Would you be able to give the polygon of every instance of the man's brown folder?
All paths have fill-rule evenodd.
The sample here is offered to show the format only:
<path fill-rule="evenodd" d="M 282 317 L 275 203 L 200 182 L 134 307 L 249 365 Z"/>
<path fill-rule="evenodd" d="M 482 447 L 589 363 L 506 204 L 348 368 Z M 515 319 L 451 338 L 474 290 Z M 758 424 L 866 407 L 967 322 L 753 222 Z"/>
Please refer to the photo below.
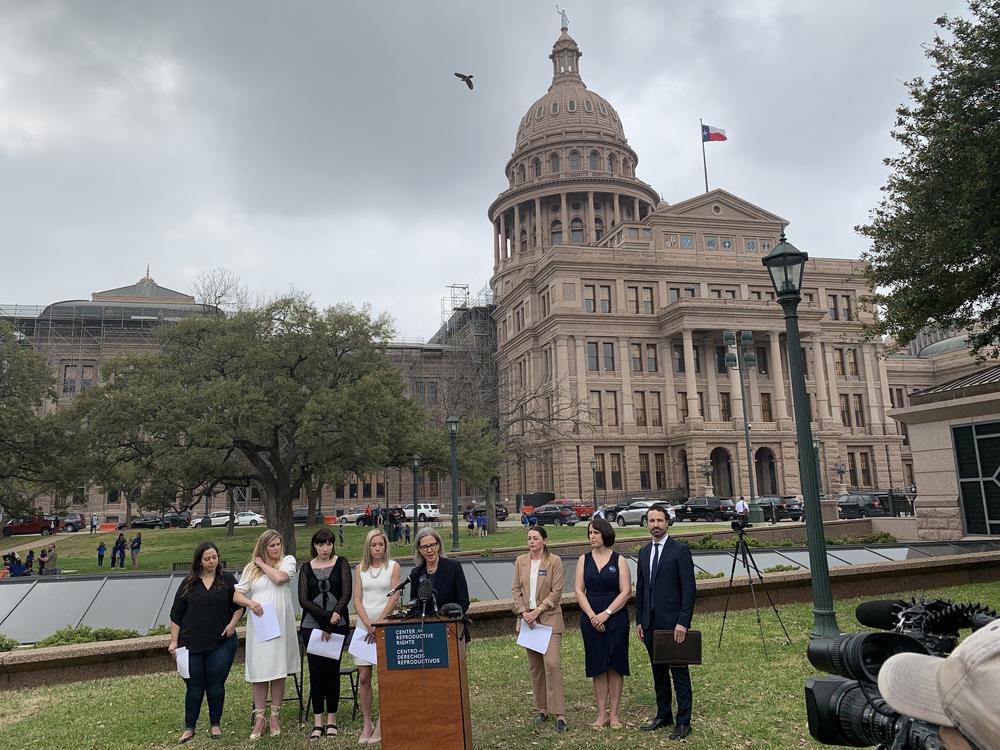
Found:
<path fill-rule="evenodd" d="M 690 665 L 700 665 L 702 661 L 702 643 L 701 632 L 696 630 L 688 630 L 685 639 L 682 643 L 675 643 L 673 630 L 656 630 L 653 635 L 653 656 L 652 663 L 675 666 Z"/>

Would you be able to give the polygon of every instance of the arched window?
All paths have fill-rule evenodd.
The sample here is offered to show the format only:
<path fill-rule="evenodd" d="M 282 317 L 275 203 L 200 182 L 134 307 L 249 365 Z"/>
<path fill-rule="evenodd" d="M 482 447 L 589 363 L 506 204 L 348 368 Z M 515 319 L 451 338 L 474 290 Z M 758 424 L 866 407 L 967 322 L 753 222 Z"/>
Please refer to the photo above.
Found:
<path fill-rule="evenodd" d="M 522 164 L 518 169 L 518 183 L 524 183 L 526 179 L 526 173 L 525 169 Z"/>
<path fill-rule="evenodd" d="M 576 106 L 576 102 L 574 100 L 570 100 L 567 104 L 567 108 L 569 112 L 575 112 L 577 108 Z"/>
<path fill-rule="evenodd" d="M 593 111 L 593 106 L 592 102 L 588 99 L 585 99 L 587 100 L 584 100 L 584 107 L 585 111 L 589 113 Z"/>
<path fill-rule="evenodd" d="M 553 101 L 550 108 L 551 109 L 551 113 L 554 115 L 559 113 L 560 107 L 559 102 Z"/>
<path fill-rule="evenodd" d="M 570 239 L 572 244 L 584 244 L 584 231 L 582 219 L 572 219 L 570 227 L 571 235 Z"/>
<path fill-rule="evenodd" d="M 551 223 L 550 232 L 550 237 L 551 245 L 560 245 L 563 243 L 562 226 L 560 221 L 555 221 Z"/>
<path fill-rule="evenodd" d="M 627 175 L 631 175 L 631 167 L 630 162 L 627 158 L 623 158 L 622 165 L 622 174 Z"/>
<path fill-rule="evenodd" d="M 522 229 L 520 234 L 520 238 L 519 247 L 521 252 L 527 252 L 527 232 Z"/>
<path fill-rule="evenodd" d="M 614 155 L 608 155 L 608 171 L 611 175 L 615 173 L 616 161 Z"/>
<path fill-rule="evenodd" d="M 595 221 L 595 239 L 599 241 L 604 235 L 604 224 L 602 219 L 598 218 Z"/>
<path fill-rule="evenodd" d="M 542 174 L 542 163 L 540 159 L 536 158 L 533 163 L 534 176 L 539 178 Z"/>
<path fill-rule="evenodd" d="M 581 169 L 581 161 L 580 154 L 575 150 L 571 152 L 569 158 L 569 166 L 571 171 L 576 171 Z"/>
<path fill-rule="evenodd" d="M 558 174 L 560 171 L 560 158 L 558 153 L 552 153 L 550 156 L 550 173 L 554 174 Z"/>
<path fill-rule="evenodd" d="M 600 157 L 597 151 L 591 151 L 589 157 L 589 169 L 592 171 L 598 171 L 600 162 Z"/>

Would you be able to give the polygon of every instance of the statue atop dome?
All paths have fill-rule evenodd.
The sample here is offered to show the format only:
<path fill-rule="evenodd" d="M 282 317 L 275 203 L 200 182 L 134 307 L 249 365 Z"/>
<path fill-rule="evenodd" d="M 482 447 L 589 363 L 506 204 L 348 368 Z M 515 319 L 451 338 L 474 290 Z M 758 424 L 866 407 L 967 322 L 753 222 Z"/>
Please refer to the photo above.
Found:
<path fill-rule="evenodd" d="M 556 4 L 556 11 L 560 14 L 561 20 L 561 30 L 564 31 L 568 30 L 568 23 L 569 25 L 568 17 L 566 11 L 559 8 L 558 4 Z"/>

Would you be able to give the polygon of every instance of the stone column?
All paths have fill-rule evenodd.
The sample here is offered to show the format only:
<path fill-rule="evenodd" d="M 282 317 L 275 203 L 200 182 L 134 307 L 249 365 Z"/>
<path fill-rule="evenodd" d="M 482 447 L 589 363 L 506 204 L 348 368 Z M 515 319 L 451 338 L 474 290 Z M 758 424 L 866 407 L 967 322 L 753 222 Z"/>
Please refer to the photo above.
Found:
<path fill-rule="evenodd" d="M 770 374 L 774 387 L 776 412 L 775 417 L 779 424 L 779 429 L 784 429 L 788 425 L 784 426 L 780 423 L 787 423 L 788 417 L 785 384 L 782 365 L 780 342 L 780 332 L 775 331 L 769 332 L 770 350 Z"/>
<path fill-rule="evenodd" d="M 512 257 L 512 253 L 509 254 L 507 240 L 508 240 L 507 231 L 506 215 L 504 212 L 500 217 L 501 244 L 502 254 L 505 259 Z"/>
<path fill-rule="evenodd" d="M 742 430 L 744 418 L 744 406 L 738 368 L 729 368 L 730 387 L 733 423 L 737 429 Z"/>
<path fill-rule="evenodd" d="M 705 348 L 707 356 L 705 360 L 708 388 L 708 402 L 706 406 L 706 421 L 717 422 L 721 421 L 720 408 L 720 400 L 717 379 L 717 368 L 715 360 L 714 344 L 708 343 Z"/>
<path fill-rule="evenodd" d="M 840 413 L 839 387 L 837 384 L 837 378 L 834 360 L 835 353 L 832 347 L 826 349 L 824 359 L 827 365 L 827 370 L 830 374 L 828 385 L 832 415 L 832 419 L 835 424 L 843 424 Z"/>
<path fill-rule="evenodd" d="M 493 221 L 493 232 L 495 267 L 499 267 L 501 259 L 500 250 L 500 244 L 499 225 L 497 221 Z"/>
<path fill-rule="evenodd" d="M 870 434 L 885 434 L 885 421 L 889 419 L 885 414 L 884 410 L 880 410 L 878 400 L 880 395 L 878 384 L 873 376 L 874 369 L 872 361 L 875 356 L 872 346 L 859 344 L 858 349 L 862 362 L 866 386 L 866 392 L 868 403 L 868 421 L 870 429 Z"/>
<path fill-rule="evenodd" d="M 618 343 L 619 361 L 622 362 L 621 373 L 621 418 L 622 432 L 635 433 L 635 423 L 633 407 L 633 397 L 631 377 L 631 361 L 629 349 L 629 340 L 625 337 L 618 337 Z"/>
<path fill-rule="evenodd" d="M 620 207 L 619 196 L 617 192 L 613 194 L 613 214 L 614 222 L 616 226 L 620 225 L 621 221 L 620 216 Z"/>
<path fill-rule="evenodd" d="M 521 249 L 520 244 L 520 230 L 521 230 L 519 205 L 515 204 L 513 208 L 514 228 L 514 235 L 512 243 L 512 256 L 519 253 Z"/>
<path fill-rule="evenodd" d="M 884 420 L 885 434 L 899 434 L 899 429 L 895 419 L 885 416 L 885 411 L 891 408 L 891 402 L 886 365 L 884 357 L 877 357 L 880 385 L 881 405 L 880 416 Z M 871 348 L 874 357 L 878 354 L 877 347 L 873 346 Z"/>
<path fill-rule="evenodd" d="M 639 216 L 640 202 L 637 196 L 634 200 L 634 217 L 635 221 L 639 221 Z"/>
<path fill-rule="evenodd" d="M 663 369 L 665 388 L 663 403 L 665 410 L 663 417 L 664 433 L 666 433 L 668 425 L 673 426 L 678 423 L 677 397 L 673 369 L 673 353 L 671 340 L 666 338 L 666 341 L 657 343 L 658 353 L 658 361 Z"/>
<path fill-rule="evenodd" d="M 699 415 L 698 406 L 698 400 L 693 343 L 693 334 L 691 330 L 685 328 L 682 332 L 686 387 L 687 391 L 688 421 L 691 425 L 695 420 L 702 421 Z"/>
<path fill-rule="evenodd" d="M 587 191 L 586 218 L 586 234 L 585 238 L 586 242 L 595 243 L 596 241 L 595 212 L 594 207 L 594 196 L 593 191 Z"/>
<path fill-rule="evenodd" d="M 830 418 L 828 394 L 824 369 L 823 346 L 818 335 L 813 335 L 812 339 L 813 347 L 813 364 L 815 371 L 816 395 L 816 420 L 818 425 Z"/>
<path fill-rule="evenodd" d="M 570 244 L 569 240 L 570 236 L 570 226 L 568 210 L 567 194 L 564 192 L 560 194 L 561 204 L 561 215 L 560 219 L 563 231 L 563 244 L 565 245 Z"/>
<path fill-rule="evenodd" d="M 540 198 L 534 198 L 535 221 L 536 235 L 534 247 L 539 248 L 545 244 L 545 237 L 543 230 L 541 204 Z"/>

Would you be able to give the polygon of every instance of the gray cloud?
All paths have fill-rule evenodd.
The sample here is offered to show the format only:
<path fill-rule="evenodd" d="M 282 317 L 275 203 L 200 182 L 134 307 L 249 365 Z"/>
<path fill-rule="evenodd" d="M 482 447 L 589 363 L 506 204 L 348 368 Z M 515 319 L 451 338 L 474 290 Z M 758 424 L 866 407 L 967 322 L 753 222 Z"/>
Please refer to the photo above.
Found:
<path fill-rule="evenodd" d="M 188 291 L 198 272 L 228 266 L 261 293 L 300 288 L 322 304 L 347 299 L 390 311 L 405 337 L 427 337 L 435 330 L 445 283 L 486 284 L 493 258 L 486 208 L 506 184 L 503 172 L 521 115 L 551 82 L 548 54 L 559 30 L 552 5 L 519 0 L 502 3 L 436 2 L 135 2 L 131 1 L 6 3 L 0 11 L 0 221 L 4 229 L 4 273 L 0 278 L 0 303 L 43 304 L 133 282 L 150 262 L 158 283 Z M 703 190 L 697 118 L 727 129 L 730 142 L 709 145 L 710 181 L 791 220 L 792 241 L 812 254 L 855 257 L 864 246 L 851 230 L 877 202 L 895 107 L 906 98 L 902 81 L 928 70 L 920 45 L 932 38 L 937 14 L 963 11 L 960 0 L 886 0 L 882 2 L 795 0 L 600 3 L 589 0 L 568 8 L 572 34 L 583 50 L 583 79 L 616 106 L 640 161 L 637 173 L 673 203 Z M 470 93 L 451 73 L 473 72 L 477 88 Z"/>

